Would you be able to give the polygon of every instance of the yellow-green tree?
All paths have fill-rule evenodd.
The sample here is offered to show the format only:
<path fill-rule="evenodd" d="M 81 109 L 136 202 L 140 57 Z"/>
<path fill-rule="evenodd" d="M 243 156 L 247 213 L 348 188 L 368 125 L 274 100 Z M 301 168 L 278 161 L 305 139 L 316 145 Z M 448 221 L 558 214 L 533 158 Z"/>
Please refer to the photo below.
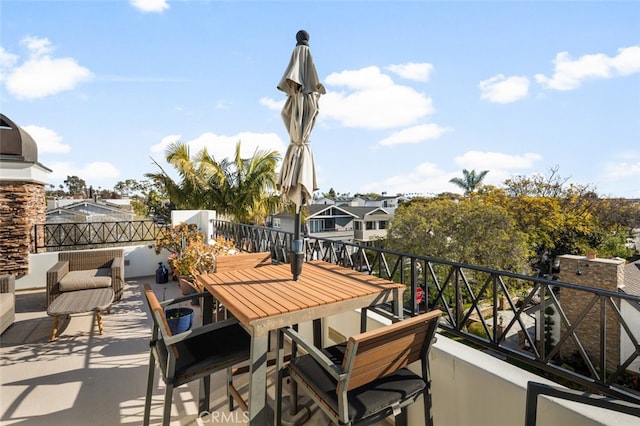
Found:
<path fill-rule="evenodd" d="M 523 273 L 528 273 L 527 261 L 529 257 L 526 235 L 517 229 L 516 223 L 506 210 L 500 206 L 486 204 L 481 198 L 472 197 L 458 201 L 442 198 L 416 198 L 404 203 L 398 207 L 388 233 L 388 244 L 391 249 L 409 253 L 419 254 L 484 267 Z"/>

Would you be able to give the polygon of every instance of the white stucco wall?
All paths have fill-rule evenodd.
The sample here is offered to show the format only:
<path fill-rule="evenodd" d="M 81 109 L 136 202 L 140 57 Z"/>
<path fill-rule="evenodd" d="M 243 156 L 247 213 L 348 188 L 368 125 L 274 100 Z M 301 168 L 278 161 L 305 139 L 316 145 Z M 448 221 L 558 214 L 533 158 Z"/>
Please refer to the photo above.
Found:
<path fill-rule="evenodd" d="M 640 341 L 640 311 L 637 306 L 635 307 L 631 305 L 628 301 L 621 300 L 620 308 L 622 316 L 632 332 L 636 334 L 634 336 L 637 341 Z M 620 364 L 624 363 L 629 356 L 635 351 L 635 347 L 622 325 L 620 328 L 620 357 Z M 636 373 L 640 373 L 640 358 L 636 358 L 629 366 L 627 369 Z"/>
<path fill-rule="evenodd" d="M 485 353 L 443 336 L 439 334 L 430 354 L 430 369 L 432 377 L 433 422 L 439 426 L 449 426 L 472 425 L 476 426 L 521 425 L 525 423 L 526 394 L 527 382 L 533 381 L 554 386 L 558 385 L 544 378 L 528 372 Z M 626 426 L 638 425 L 638 418 L 605 410 L 592 406 L 541 396 L 539 400 L 537 414 L 537 425 L 587 426 L 604 425 Z M 328 327 L 333 327 L 345 335 L 359 332 L 360 317 L 358 312 L 351 312 L 324 319 L 325 345 L 333 344 L 328 338 Z M 424 418 L 422 400 L 410 406 L 408 412 L 408 425 L 413 426 L 424 426 Z M 375 318 L 369 318 L 368 330 L 381 325 Z M 412 365 L 414 371 L 419 372 L 419 365 Z"/>

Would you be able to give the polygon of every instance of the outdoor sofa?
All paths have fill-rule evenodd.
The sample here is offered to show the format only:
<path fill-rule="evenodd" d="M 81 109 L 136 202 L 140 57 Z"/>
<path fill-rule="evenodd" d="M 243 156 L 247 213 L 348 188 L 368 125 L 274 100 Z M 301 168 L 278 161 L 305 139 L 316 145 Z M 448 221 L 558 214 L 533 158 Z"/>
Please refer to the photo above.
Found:
<path fill-rule="evenodd" d="M 108 249 L 104 250 L 86 250 L 63 252 L 58 253 L 58 262 L 47 271 L 47 308 L 63 292 L 107 287 L 111 287 L 114 292 L 114 301 L 121 300 L 124 283 L 124 254 L 122 249 Z"/>
<path fill-rule="evenodd" d="M 0 335 L 11 325 L 12 325 L 15 319 L 15 277 L 12 275 L 2 275 L 0 278 Z"/>

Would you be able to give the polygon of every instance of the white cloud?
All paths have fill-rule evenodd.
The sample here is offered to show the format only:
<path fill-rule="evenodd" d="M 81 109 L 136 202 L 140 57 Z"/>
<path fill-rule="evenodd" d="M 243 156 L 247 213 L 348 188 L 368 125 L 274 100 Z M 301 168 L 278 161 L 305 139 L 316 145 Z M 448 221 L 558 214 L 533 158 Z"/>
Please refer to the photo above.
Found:
<path fill-rule="evenodd" d="M 177 141 L 181 141 L 182 135 L 167 135 L 162 139 L 160 143 L 157 144 L 150 147 L 150 151 L 155 154 L 163 154 L 167 147 L 172 143 Z"/>
<path fill-rule="evenodd" d="M 379 145 L 393 145 L 409 143 L 418 143 L 426 140 L 439 138 L 444 133 L 449 130 L 436 124 L 431 123 L 429 124 L 419 125 L 404 129 L 394 133 L 379 142 Z"/>
<path fill-rule="evenodd" d="M 372 129 L 387 129 L 412 125 L 433 113 L 434 109 L 430 98 L 410 87 L 396 84 L 389 76 L 381 73 L 378 67 L 369 67 L 360 70 L 329 74 L 325 81 L 327 86 L 342 86 L 347 89 L 339 92 L 330 91 L 320 99 L 321 112 L 318 119 L 322 121 L 333 119 L 346 127 Z"/>
<path fill-rule="evenodd" d="M 571 90 L 580 87 L 583 81 L 590 79 L 603 78 L 611 78 L 618 75 L 627 75 L 640 72 L 640 46 L 631 46 L 624 48 L 619 48 L 616 56 L 610 57 L 601 53 L 584 55 L 577 59 L 572 59 L 567 52 L 559 52 L 554 59 L 554 73 L 550 78 L 542 74 L 535 74 L 536 81 L 544 87 L 549 89 L 562 90 Z"/>
<path fill-rule="evenodd" d="M 479 172 L 485 170 L 490 170 L 483 181 L 484 184 L 500 186 L 507 178 L 513 176 L 514 172 L 533 169 L 536 162 L 542 160 L 542 156 L 535 153 L 527 153 L 519 155 L 515 155 L 493 152 L 468 151 L 464 154 L 454 158 L 454 163 L 458 165 L 460 169 L 475 170 Z M 458 171 L 455 176 L 462 177 L 461 171 Z"/>
<path fill-rule="evenodd" d="M 361 190 L 363 192 L 386 192 L 389 194 L 395 194 L 400 193 L 407 194 L 412 193 L 427 196 L 438 194 L 442 192 L 455 192 L 455 186 L 447 181 L 453 177 L 453 174 L 443 171 L 437 164 L 431 163 L 421 163 L 412 170 L 405 174 L 395 175 L 379 181 L 375 181 L 365 185 Z"/>
<path fill-rule="evenodd" d="M 6 72 L 4 80 L 8 91 L 17 98 L 30 100 L 48 96 L 72 89 L 81 82 L 89 80 L 93 77 L 92 73 L 86 68 L 79 65 L 74 58 L 53 58 L 49 55 L 52 50 L 50 41 L 45 38 L 27 37 L 22 40 L 22 44 L 29 50 L 29 58 L 20 66 L 11 68 Z"/>
<path fill-rule="evenodd" d="M 162 12 L 170 7 L 167 0 L 130 0 L 130 4 L 135 8 L 143 12 Z"/>
<path fill-rule="evenodd" d="M 8 52 L 0 46 L 0 82 L 4 80 L 6 75 L 7 71 L 14 67 L 17 62 L 18 62 L 19 56 Z"/>
<path fill-rule="evenodd" d="M 434 110 L 431 98 L 417 91 L 411 87 L 395 83 L 390 76 L 382 73 L 378 67 L 372 66 L 356 70 L 348 70 L 337 73 L 332 73 L 324 79 L 328 92 L 319 99 L 320 110 L 318 121 L 335 120 L 345 127 L 369 129 L 389 129 L 410 126 L 432 114 Z M 285 101 L 284 99 L 277 101 L 268 97 L 260 98 L 260 104 L 272 110 L 281 111 Z M 344 88 L 340 91 L 331 90 L 332 87 Z"/>
<path fill-rule="evenodd" d="M 83 166 L 78 166 L 71 162 L 55 162 L 47 165 L 52 171 L 50 178 L 53 180 L 64 180 L 68 176 L 79 176 L 87 182 L 108 182 L 119 177 L 121 172 L 112 164 L 107 162 L 95 162 L 89 163 Z"/>
<path fill-rule="evenodd" d="M 283 156 L 287 146 L 276 133 L 264 133 L 242 132 L 235 135 L 219 135 L 209 132 L 207 132 L 188 142 L 193 154 L 206 146 L 209 153 L 218 161 L 227 158 L 233 158 L 235 154 L 235 147 L 237 142 L 241 141 L 241 157 L 246 158 L 253 156 L 256 150 L 272 151 L 273 150 L 281 152 Z"/>
<path fill-rule="evenodd" d="M 363 192 L 378 192 L 385 191 L 390 194 L 403 193 L 419 193 L 426 196 L 438 194 L 445 192 L 461 193 L 461 189 L 448 181 L 453 178 L 462 176 L 462 169 L 481 171 L 490 170 L 483 182 L 487 184 L 499 186 L 506 179 L 512 176 L 514 171 L 533 168 L 535 162 L 543 158 L 539 155 L 534 153 L 527 153 L 520 155 L 513 155 L 491 152 L 470 151 L 453 159 L 460 168 L 454 171 L 448 171 L 441 169 L 436 163 L 421 163 L 407 173 L 392 176 L 382 180 L 372 182 L 359 189 Z"/>
<path fill-rule="evenodd" d="M 634 162 L 623 161 L 619 162 L 610 162 L 605 165 L 605 171 L 604 175 L 606 180 L 616 180 L 622 178 L 626 179 L 633 178 L 640 178 L 640 160 Z"/>
<path fill-rule="evenodd" d="M 474 169 L 479 170 L 495 170 L 500 169 L 504 170 L 523 169 L 528 169 L 533 168 L 534 163 L 542 159 L 541 155 L 534 153 L 527 153 L 520 155 L 513 155 L 495 152 L 468 151 L 464 154 L 454 158 L 454 162 L 462 168 L 470 170 Z"/>
<path fill-rule="evenodd" d="M 433 65 L 428 63 L 418 63 L 408 62 L 410 63 L 403 64 L 391 65 L 385 68 L 390 71 L 395 73 L 401 77 L 407 79 L 422 82 L 427 82 L 431 73 L 433 70 Z"/>
<path fill-rule="evenodd" d="M 379 68 L 375 66 L 370 66 L 357 70 L 347 70 L 340 72 L 335 72 L 328 75 L 325 80 L 325 84 L 333 86 L 344 86 L 352 90 L 364 90 L 379 89 L 391 87 L 395 84 L 391 78 L 387 74 L 382 74 Z"/>
<path fill-rule="evenodd" d="M 612 67 L 621 75 L 629 75 L 635 73 L 640 73 L 640 45 L 618 49 L 618 55 L 611 60 Z"/>
<path fill-rule="evenodd" d="M 264 97 L 259 100 L 260 105 L 266 106 L 268 109 L 273 110 L 281 111 L 284 106 L 286 99 L 283 99 L 279 101 L 274 100 L 268 97 Z"/>
<path fill-rule="evenodd" d="M 482 93 L 481 97 L 491 102 L 500 103 L 510 103 L 521 99 L 527 96 L 529 85 L 529 79 L 525 77 L 519 76 L 505 77 L 502 73 L 486 80 L 484 80 L 479 83 L 479 87 Z"/>
<path fill-rule="evenodd" d="M 62 142 L 62 137 L 52 130 L 47 128 L 33 125 L 29 125 L 21 127 L 34 139 L 37 145 L 39 153 L 66 153 L 71 151 L 70 145 L 64 144 Z"/>
<path fill-rule="evenodd" d="M 203 148 L 206 147 L 208 152 L 218 161 L 228 158 L 233 158 L 235 154 L 235 147 L 237 142 L 241 141 L 241 154 L 244 159 L 253 156 L 256 150 L 269 151 L 279 151 L 283 157 L 288 145 L 275 133 L 261 133 L 243 132 L 233 135 L 218 135 L 210 132 L 206 132 L 191 140 L 183 140 L 181 135 L 169 135 L 163 138 L 160 143 L 151 147 L 151 152 L 156 154 L 161 153 L 164 161 L 164 152 L 170 144 L 177 141 L 181 141 L 187 143 L 190 149 L 191 155 L 194 155 Z M 157 162 L 161 158 L 156 158 Z"/>

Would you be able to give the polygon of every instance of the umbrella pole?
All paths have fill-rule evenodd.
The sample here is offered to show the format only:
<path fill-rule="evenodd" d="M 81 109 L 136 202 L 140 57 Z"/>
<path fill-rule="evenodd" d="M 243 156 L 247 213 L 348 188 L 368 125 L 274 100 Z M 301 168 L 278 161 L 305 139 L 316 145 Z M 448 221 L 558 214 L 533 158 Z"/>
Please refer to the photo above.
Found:
<path fill-rule="evenodd" d="M 294 281 L 297 281 L 299 276 L 302 271 L 302 266 L 304 257 L 303 248 L 303 242 L 300 235 L 301 207 L 297 208 L 294 223 L 294 236 L 291 245 L 290 259 L 291 269 Z"/>

